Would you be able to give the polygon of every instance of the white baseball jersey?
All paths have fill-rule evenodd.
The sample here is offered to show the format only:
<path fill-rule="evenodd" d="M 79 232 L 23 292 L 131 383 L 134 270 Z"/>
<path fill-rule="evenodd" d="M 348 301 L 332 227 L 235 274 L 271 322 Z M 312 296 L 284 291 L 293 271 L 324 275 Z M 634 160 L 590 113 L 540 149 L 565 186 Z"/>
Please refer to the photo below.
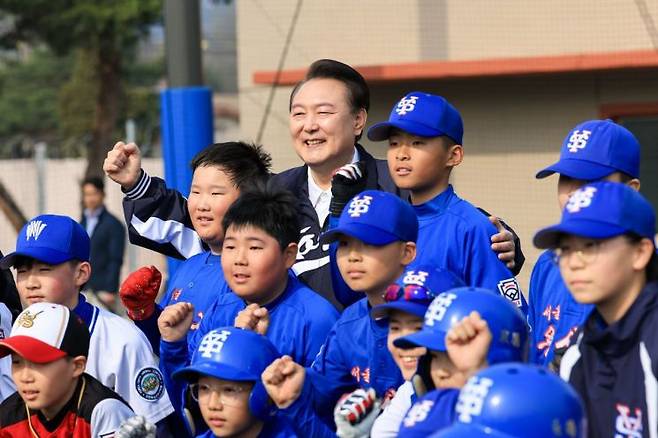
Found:
<path fill-rule="evenodd" d="M 12 378 L 11 369 L 11 356 L 9 355 L 0 360 L 0 402 L 5 399 L 16 391 L 16 388 Z M 12 317 L 11 313 L 4 303 L 0 303 L 0 339 L 3 339 L 9 336 L 12 328 Z"/>
<path fill-rule="evenodd" d="M 89 328 L 91 334 L 90 347 L 86 371 L 106 386 L 118 393 L 132 408 L 136 414 L 145 416 L 150 423 L 155 423 L 171 414 L 174 410 L 164 387 L 164 381 L 147 338 L 134 324 L 105 310 L 92 306 L 94 310 Z"/>
<path fill-rule="evenodd" d="M 401 424 L 406 414 L 412 406 L 411 398 L 415 392 L 411 381 L 405 381 L 398 389 L 395 395 L 383 412 L 378 416 L 373 425 L 370 436 L 374 438 L 397 437 Z"/>

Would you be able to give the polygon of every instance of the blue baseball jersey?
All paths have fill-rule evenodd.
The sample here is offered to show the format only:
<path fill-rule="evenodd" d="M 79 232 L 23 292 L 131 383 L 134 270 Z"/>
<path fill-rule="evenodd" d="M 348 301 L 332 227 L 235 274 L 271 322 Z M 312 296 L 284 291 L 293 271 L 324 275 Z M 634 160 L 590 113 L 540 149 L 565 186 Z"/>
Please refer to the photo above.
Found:
<path fill-rule="evenodd" d="M 516 305 L 527 315 L 527 303 L 514 276 L 491 248 L 491 237 L 498 232 L 487 218 L 474 206 L 456 195 L 451 184 L 445 191 L 426 203 L 414 206 L 419 222 L 419 231 L 417 243 L 417 255 L 410 267 L 425 264 L 429 264 L 445 268 L 460 276 L 468 286 L 481 287 L 497 291 Z"/>
<path fill-rule="evenodd" d="M 455 421 L 455 408 L 459 394 L 459 389 L 438 389 L 430 392 L 416 402 L 410 409 L 403 420 L 400 426 L 398 437 L 403 438 L 418 438 L 430 436 L 435 432 L 448 427 Z"/>
<path fill-rule="evenodd" d="M 212 303 L 216 300 L 218 294 L 224 291 L 224 277 L 221 265 L 221 256 L 212 254 L 209 250 L 191 257 L 180 264 L 173 278 L 170 282 L 167 292 L 161 300 L 154 313 L 151 317 L 141 321 L 134 322 L 147 337 L 153 348 L 154 352 L 159 353 L 160 335 L 157 325 L 157 320 L 164 307 L 179 302 L 188 302 L 193 304 L 195 313 L 190 332 L 188 332 L 188 339 L 197 330 L 203 317 Z"/>
<path fill-rule="evenodd" d="M 379 398 L 392 398 L 395 391 L 404 381 L 399 369 L 393 360 L 387 348 L 388 319 L 373 320 L 370 316 L 370 306 L 366 297 L 346 308 L 334 326 L 311 367 L 307 369 L 305 385 L 299 399 L 284 411 L 296 428 L 305 427 L 297 433 L 306 436 L 325 436 L 324 429 L 333 427 L 333 410 L 340 396 L 361 387 L 366 388 L 374 388 Z"/>
<path fill-rule="evenodd" d="M 298 363 L 305 366 L 310 365 L 320 349 L 332 326 L 338 318 L 338 313 L 332 304 L 301 283 L 291 270 L 288 275 L 286 289 L 276 300 L 265 306 L 269 310 L 270 320 L 266 335 L 275 346 L 281 355 L 289 355 Z M 205 334 L 218 327 L 234 325 L 235 316 L 247 306 L 246 302 L 232 292 L 224 281 L 223 290 L 209 308 L 198 329 L 192 334 L 189 344 L 187 339 L 175 342 L 161 341 L 160 346 L 161 355 L 160 366 L 164 376 L 167 389 L 175 401 L 174 406 L 179 408 L 185 384 L 172 380 L 171 376 L 174 371 L 188 365 L 194 351 Z"/>
<path fill-rule="evenodd" d="M 553 360 L 555 348 L 564 349 L 570 345 L 578 328 L 584 323 L 594 306 L 576 303 L 562 279 L 553 251 L 547 250 L 541 254 L 533 269 L 530 280 L 528 322 L 531 328 L 529 362 L 547 366 Z"/>

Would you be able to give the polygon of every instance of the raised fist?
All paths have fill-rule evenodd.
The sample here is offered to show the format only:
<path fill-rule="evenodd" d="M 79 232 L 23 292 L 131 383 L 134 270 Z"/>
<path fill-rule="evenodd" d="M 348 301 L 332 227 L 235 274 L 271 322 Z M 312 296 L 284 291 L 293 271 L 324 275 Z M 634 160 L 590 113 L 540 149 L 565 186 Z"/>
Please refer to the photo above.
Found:
<path fill-rule="evenodd" d="M 155 309 L 155 301 L 161 284 L 162 276 L 158 269 L 153 265 L 148 267 L 143 267 L 132 273 L 125 279 L 120 288 L 119 293 L 123 305 L 127 310 L 128 317 L 134 321 L 146 319 L 152 315 Z"/>

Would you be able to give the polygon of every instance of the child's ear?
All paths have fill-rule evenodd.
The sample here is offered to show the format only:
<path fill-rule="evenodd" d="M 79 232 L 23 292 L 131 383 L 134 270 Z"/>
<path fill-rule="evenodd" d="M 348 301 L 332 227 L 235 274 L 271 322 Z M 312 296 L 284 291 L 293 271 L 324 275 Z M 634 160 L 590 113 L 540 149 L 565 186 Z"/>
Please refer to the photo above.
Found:
<path fill-rule="evenodd" d="M 415 259 L 416 255 L 416 243 L 412 242 L 404 242 L 402 257 L 401 264 L 408 265 Z"/>
<path fill-rule="evenodd" d="M 91 267 L 90 263 L 85 261 L 86 262 L 81 262 L 76 266 L 75 271 L 75 282 L 76 286 L 80 287 L 84 285 L 84 284 L 88 282 L 91 274 Z"/>
<path fill-rule="evenodd" d="M 459 165 L 463 160 L 464 153 L 462 145 L 457 144 L 449 147 L 447 156 L 446 167 L 455 167 Z"/>
<path fill-rule="evenodd" d="M 647 268 L 652 256 L 655 251 L 655 248 L 652 241 L 647 238 L 643 238 L 636 246 L 635 255 L 633 261 L 633 268 L 637 271 L 641 271 Z"/>
<path fill-rule="evenodd" d="M 284 262 L 287 269 L 290 269 L 295 263 L 298 251 L 298 243 L 290 243 L 283 251 Z"/>
<path fill-rule="evenodd" d="M 84 356 L 75 356 L 71 361 L 74 367 L 74 371 L 73 373 L 74 377 L 78 377 L 84 373 L 86 366 L 87 358 Z"/>
<path fill-rule="evenodd" d="M 354 130 L 354 135 L 356 136 L 362 134 L 364 128 L 366 124 L 367 118 L 367 113 L 365 109 L 361 108 L 357 113 L 355 117 Z"/>

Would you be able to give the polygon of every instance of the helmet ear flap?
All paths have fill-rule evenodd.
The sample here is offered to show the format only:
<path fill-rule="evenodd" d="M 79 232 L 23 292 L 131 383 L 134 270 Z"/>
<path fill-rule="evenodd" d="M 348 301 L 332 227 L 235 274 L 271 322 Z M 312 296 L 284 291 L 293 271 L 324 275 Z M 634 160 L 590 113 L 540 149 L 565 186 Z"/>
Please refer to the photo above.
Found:
<path fill-rule="evenodd" d="M 259 380 L 255 382 L 248 401 L 250 410 L 253 416 L 260 420 L 265 422 L 270 420 L 277 413 L 277 408 L 273 401 L 270 398 L 262 382 Z"/>

